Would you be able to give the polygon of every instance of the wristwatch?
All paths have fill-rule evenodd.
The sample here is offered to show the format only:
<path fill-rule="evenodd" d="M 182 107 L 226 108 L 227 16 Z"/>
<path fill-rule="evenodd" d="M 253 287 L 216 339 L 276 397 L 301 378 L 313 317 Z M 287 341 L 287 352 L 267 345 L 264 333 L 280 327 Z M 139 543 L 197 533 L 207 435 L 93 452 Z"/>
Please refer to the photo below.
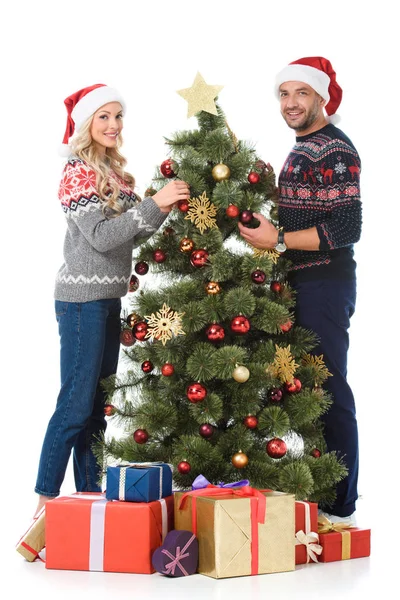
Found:
<path fill-rule="evenodd" d="M 284 232 L 283 228 L 282 228 L 278 230 L 278 240 L 275 246 L 275 250 L 280 253 L 281 253 L 285 252 L 287 248 L 285 243 L 284 242 Z"/>

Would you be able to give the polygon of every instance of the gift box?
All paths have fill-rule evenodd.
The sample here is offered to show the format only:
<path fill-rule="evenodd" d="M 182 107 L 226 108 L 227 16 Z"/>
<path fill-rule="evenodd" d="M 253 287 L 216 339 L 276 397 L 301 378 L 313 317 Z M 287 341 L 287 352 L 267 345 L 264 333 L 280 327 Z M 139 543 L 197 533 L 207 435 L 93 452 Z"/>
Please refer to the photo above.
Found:
<path fill-rule="evenodd" d="M 184 530 L 173 530 L 168 533 L 162 546 L 156 549 L 151 560 L 156 571 L 167 576 L 176 577 L 188 576 L 196 573 L 198 566 L 198 541 L 196 537 L 192 532 Z"/>
<path fill-rule="evenodd" d="M 104 494 L 77 493 L 70 496 L 57 497 L 46 505 L 46 569 L 56 569 L 140 573 L 155 573 L 151 560 L 153 552 L 162 544 L 169 530 L 173 529 L 173 496 L 147 503 L 136 503 L 113 501 L 108 501 Z"/>
<path fill-rule="evenodd" d="M 172 495 L 172 471 L 170 465 L 163 463 L 130 463 L 116 466 L 111 466 L 107 467 L 106 476 L 106 498 L 110 500 L 115 500 L 133 502 L 151 502 Z"/>
<path fill-rule="evenodd" d="M 199 546 L 199 573 L 218 579 L 239 576 L 290 571 L 295 570 L 295 508 L 293 495 L 276 492 L 262 492 L 248 486 L 238 488 L 209 488 L 186 492 L 178 492 L 174 493 L 175 509 L 175 529 L 191 530 L 198 538 Z"/>
<path fill-rule="evenodd" d="M 295 564 L 302 564 L 312 562 L 318 562 L 318 556 L 322 553 L 322 548 L 319 543 L 318 526 L 318 504 L 304 501 L 295 501 L 295 535 L 296 539 L 295 556 Z"/>
<path fill-rule="evenodd" d="M 353 527 L 341 522 L 332 523 L 326 518 L 321 515 L 318 519 L 319 531 L 319 542 L 322 547 L 322 553 L 320 559 L 321 562 L 330 562 L 358 558 L 366 557 L 370 556 L 370 550 L 371 530 Z"/>
<path fill-rule="evenodd" d="M 38 557 L 40 552 L 44 549 L 45 545 L 45 507 L 44 505 L 37 515 L 33 520 L 28 529 L 20 539 L 16 546 L 16 549 L 27 561 L 32 562 Z"/>

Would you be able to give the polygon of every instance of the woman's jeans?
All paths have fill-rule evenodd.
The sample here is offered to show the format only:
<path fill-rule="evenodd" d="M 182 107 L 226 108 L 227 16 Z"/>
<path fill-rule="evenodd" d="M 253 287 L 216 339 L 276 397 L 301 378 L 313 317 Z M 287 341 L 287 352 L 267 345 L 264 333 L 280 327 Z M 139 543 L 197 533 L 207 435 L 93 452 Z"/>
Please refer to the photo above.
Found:
<path fill-rule="evenodd" d="M 75 484 L 77 491 L 101 491 L 101 467 L 97 462 L 91 447 L 106 429 L 104 410 L 105 395 L 100 383 L 102 379 L 116 373 L 118 363 L 119 347 L 121 299 L 117 298 L 80 303 L 55 301 L 56 317 L 59 325 L 61 386 L 55 410 L 49 422 L 42 448 L 35 490 L 38 494 L 50 497 L 59 496 L 72 449 Z"/>
<path fill-rule="evenodd" d="M 354 511 L 357 498 L 358 462 L 358 433 L 355 404 L 352 391 L 347 381 L 347 357 L 349 346 L 349 335 L 350 319 L 354 312 L 356 300 L 356 280 L 324 280 L 297 282 L 293 281 L 291 284 L 296 293 L 295 324 L 311 330 L 319 336 L 321 342 L 311 352 L 316 355 L 323 355 L 324 361 L 331 375 L 322 386 L 332 395 L 333 403 L 327 413 L 321 416 L 324 423 L 324 436 L 328 451 L 334 451 L 342 458 L 348 469 L 348 476 L 336 485 L 337 498 L 333 505 L 325 508 L 329 513 L 343 517 L 351 515 Z"/>

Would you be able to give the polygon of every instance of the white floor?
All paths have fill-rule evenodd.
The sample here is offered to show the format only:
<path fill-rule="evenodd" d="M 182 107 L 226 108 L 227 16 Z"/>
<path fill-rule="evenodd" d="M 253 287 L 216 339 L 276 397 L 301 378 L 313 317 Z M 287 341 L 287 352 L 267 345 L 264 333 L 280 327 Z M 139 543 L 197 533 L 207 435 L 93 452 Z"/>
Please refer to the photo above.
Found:
<path fill-rule="evenodd" d="M 372 494 L 365 496 L 358 502 L 358 525 L 371 529 L 371 557 L 324 564 L 299 565 L 294 572 L 219 580 L 197 575 L 184 578 L 170 579 L 158 574 L 147 575 L 47 570 L 42 562 L 29 563 L 15 550 L 15 546 L 27 523 L 27 502 L 17 498 L 6 514 L 3 510 L 1 551 L 4 555 L 1 564 L 1 578 L 3 590 L 11 589 L 3 598 L 25 597 L 30 600 L 65 599 L 132 599 L 137 598 L 144 599 L 205 600 L 221 600 L 233 596 L 248 599 L 275 598 L 279 600 L 327 598 L 341 600 L 349 598 L 360 599 L 380 592 L 385 594 L 385 599 L 400 599 L 400 586 L 398 582 L 399 555 L 395 500 L 390 501 L 390 495 L 378 490 Z"/>

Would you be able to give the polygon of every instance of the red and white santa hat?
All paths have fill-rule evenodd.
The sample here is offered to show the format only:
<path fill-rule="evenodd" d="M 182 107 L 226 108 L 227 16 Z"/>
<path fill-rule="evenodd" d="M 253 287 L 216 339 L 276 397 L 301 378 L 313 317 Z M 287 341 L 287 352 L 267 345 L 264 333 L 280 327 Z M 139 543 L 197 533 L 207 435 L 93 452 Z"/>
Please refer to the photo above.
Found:
<path fill-rule="evenodd" d="M 120 102 L 124 112 L 126 111 L 126 105 L 120 93 L 115 89 L 103 84 L 96 84 L 79 90 L 63 100 L 67 110 L 67 123 L 62 145 L 60 151 L 60 156 L 68 156 L 71 150 L 69 144 L 69 140 L 73 134 L 79 130 L 89 117 L 93 115 L 99 108 L 110 102 Z"/>
<path fill-rule="evenodd" d="M 281 84 L 288 81 L 299 81 L 307 84 L 315 90 L 326 102 L 324 108 L 331 122 L 338 122 L 339 118 L 336 112 L 342 100 L 342 89 L 338 84 L 336 80 L 336 73 L 328 59 L 321 57 L 306 57 L 294 61 L 280 71 L 276 77 L 275 84 L 275 92 L 279 99 L 279 89 Z"/>

